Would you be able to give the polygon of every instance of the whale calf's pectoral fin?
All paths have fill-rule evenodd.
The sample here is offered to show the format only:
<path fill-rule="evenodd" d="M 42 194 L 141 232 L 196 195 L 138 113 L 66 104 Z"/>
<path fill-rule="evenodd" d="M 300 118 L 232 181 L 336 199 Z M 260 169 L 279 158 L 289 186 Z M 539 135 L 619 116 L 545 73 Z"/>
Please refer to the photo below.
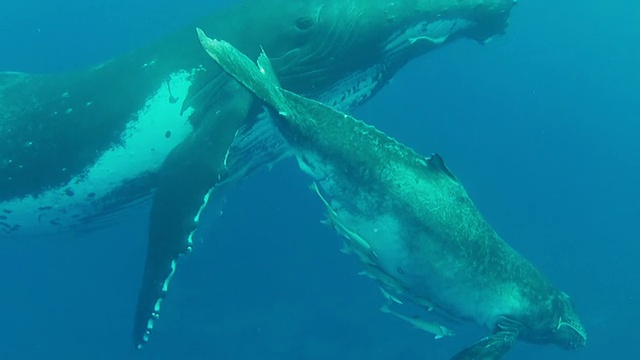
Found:
<path fill-rule="evenodd" d="M 200 215 L 212 195 L 227 175 L 226 162 L 228 150 L 238 129 L 244 124 L 253 101 L 253 97 L 237 83 L 229 80 L 216 99 L 215 109 L 202 117 L 202 121 L 196 130 L 170 153 L 163 163 L 159 176 L 159 184 L 153 200 L 150 218 L 147 253 L 142 285 L 139 295 L 134 323 L 134 340 L 137 347 L 141 348 L 149 339 L 150 334 L 159 315 L 160 307 L 168 290 L 169 283 L 175 271 L 178 257 L 191 250 L 193 234 L 199 221 Z"/>
<path fill-rule="evenodd" d="M 513 346 L 518 334 L 518 330 L 511 328 L 502 328 L 498 327 L 492 334 L 476 343 L 464 349 L 455 355 L 451 360 L 499 360 Z"/>

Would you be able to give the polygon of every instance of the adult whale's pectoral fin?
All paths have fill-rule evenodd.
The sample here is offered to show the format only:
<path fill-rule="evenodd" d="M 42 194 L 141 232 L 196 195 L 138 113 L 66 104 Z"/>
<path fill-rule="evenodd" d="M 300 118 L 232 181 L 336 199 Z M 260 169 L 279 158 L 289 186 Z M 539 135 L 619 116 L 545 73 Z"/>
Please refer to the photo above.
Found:
<path fill-rule="evenodd" d="M 136 310 L 133 336 L 136 345 L 139 349 L 148 341 L 155 322 L 159 316 L 160 307 L 168 290 L 168 286 L 176 268 L 176 263 L 179 256 L 190 251 L 192 246 L 192 237 L 198 223 L 201 212 L 214 192 L 224 179 L 227 171 L 226 166 L 227 153 L 237 131 L 244 123 L 253 101 L 253 97 L 237 83 L 229 80 L 221 89 L 216 99 L 216 104 L 207 115 L 202 116 L 198 128 L 169 154 L 162 166 L 157 191 L 154 196 L 150 219 L 147 255 L 143 279 Z"/>
<path fill-rule="evenodd" d="M 493 332 L 492 334 L 469 347 L 465 348 L 454 356 L 451 360 L 500 360 L 504 354 L 511 349 L 518 335 L 518 330 L 512 327 L 507 328 L 498 326 Z"/>

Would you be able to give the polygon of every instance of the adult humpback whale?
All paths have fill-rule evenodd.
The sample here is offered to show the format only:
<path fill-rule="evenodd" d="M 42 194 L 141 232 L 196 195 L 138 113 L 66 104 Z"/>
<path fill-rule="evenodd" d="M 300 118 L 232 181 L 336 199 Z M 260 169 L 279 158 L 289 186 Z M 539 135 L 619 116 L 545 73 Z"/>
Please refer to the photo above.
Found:
<path fill-rule="evenodd" d="M 218 187 L 239 178 L 262 164 L 276 161 L 286 153 L 286 146 L 278 133 L 269 130 L 267 115 L 246 90 L 230 79 L 203 52 L 190 28 L 167 37 L 154 45 L 86 70 L 54 75 L 0 73 L 0 237 L 15 238 L 66 230 L 82 230 L 113 219 L 121 210 L 152 197 L 147 260 L 136 315 L 134 335 L 137 345 L 147 341 L 175 268 L 178 256 L 192 249 L 192 236 L 206 202 Z M 261 0 L 244 3 L 195 23 L 210 34 L 230 40 L 242 50 L 255 56 L 260 45 L 272 54 L 274 67 L 284 87 L 344 110 L 350 110 L 376 93 L 407 61 L 458 38 L 470 38 L 482 42 L 504 31 L 514 0 L 399 0 Z"/>
<path fill-rule="evenodd" d="M 490 335 L 455 355 L 453 359 L 500 359 L 512 346 L 516 339 L 537 343 L 555 343 L 567 348 L 575 348 L 586 344 L 586 334 L 567 295 L 553 287 L 535 268 L 504 241 L 487 223 L 471 201 L 462 185 L 446 167 L 439 155 L 424 157 L 371 126 L 320 103 L 280 88 L 273 68 L 263 52 L 258 60 L 258 66 L 227 42 L 210 39 L 200 30 L 199 35 L 204 48 L 220 65 L 275 112 L 274 122 L 292 148 L 301 169 L 313 177 L 323 190 L 315 188 L 327 207 L 329 221 L 346 237 L 350 247 L 363 262 L 367 273 L 379 283 L 391 300 L 406 299 L 429 310 L 436 309 L 455 318 L 473 321 L 492 330 Z M 447 336 L 446 328 L 433 329 L 431 325 L 428 329 L 438 336 Z"/>

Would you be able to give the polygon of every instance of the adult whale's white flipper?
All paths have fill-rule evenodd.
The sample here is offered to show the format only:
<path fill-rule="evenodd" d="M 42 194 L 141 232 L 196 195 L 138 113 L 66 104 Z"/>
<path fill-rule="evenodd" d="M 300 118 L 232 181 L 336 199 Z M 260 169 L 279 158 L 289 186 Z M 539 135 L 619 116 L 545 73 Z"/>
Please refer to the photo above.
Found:
<path fill-rule="evenodd" d="M 203 120 L 199 130 L 193 133 L 169 154 L 162 166 L 159 175 L 159 184 L 153 200 L 149 226 L 149 240 L 142 286 L 139 295 L 134 326 L 134 334 L 141 334 L 143 343 L 148 341 L 155 320 L 159 317 L 160 307 L 169 288 L 170 281 L 176 269 L 178 259 L 181 255 L 191 251 L 193 246 L 193 236 L 200 219 L 200 215 L 228 174 L 226 160 L 236 132 L 245 122 L 253 101 L 252 96 L 235 82 L 228 82 L 220 92 L 221 105 L 213 116 Z M 207 154 L 201 156 L 195 154 Z"/>
<path fill-rule="evenodd" d="M 460 320 L 471 320 L 492 330 L 492 334 L 455 355 L 453 359 L 500 359 L 512 346 L 516 339 L 537 343 L 554 343 L 569 349 L 585 345 L 586 334 L 567 296 L 549 283 L 532 265 L 505 242 L 483 218 L 456 177 L 448 170 L 439 155 L 424 157 L 373 127 L 343 113 L 279 87 L 266 55 L 261 55 L 256 66 L 251 60 L 228 43 L 209 39 L 199 30 L 200 41 L 209 54 L 224 69 L 277 113 L 275 121 L 294 152 L 301 168 L 315 179 L 325 192 L 330 213 L 348 239 L 353 239 L 354 250 L 369 273 L 392 299 L 401 297 L 427 309 L 434 307 L 438 311 Z M 441 337 L 447 331 L 428 323 L 423 326 Z"/>

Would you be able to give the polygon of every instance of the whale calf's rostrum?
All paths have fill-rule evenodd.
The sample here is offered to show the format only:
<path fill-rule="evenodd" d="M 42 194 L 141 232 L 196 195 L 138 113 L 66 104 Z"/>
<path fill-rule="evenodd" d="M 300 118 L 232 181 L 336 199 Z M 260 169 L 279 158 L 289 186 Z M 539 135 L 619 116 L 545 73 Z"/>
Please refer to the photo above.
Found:
<path fill-rule="evenodd" d="M 207 53 L 226 71 L 264 102 L 275 113 L 274 122 L 290 146 L 301 168 L 319 184 L 316 190 L 328 208 L 328 220 L 345 236 L 349 247 L 363 262 L 366 273 L 377 281 L 392 302 L 410 301 L 429 310 L 433 309 L 457 319 L 473 321 L 492 330 L 490 335 L 456 354 L 453 359 L 500 359 L 518 339 L 534 343 L 554 343 L 570 349 L 585 345 L 586 333 L 573 308 L 568 296 L 550 284 L 534 267 L 503 240 L 483 218 L 456 177 L 448 169 L 439 155 L 424 157 L 373 127 L 325 105 L 281 88 L 266 54 L 260 55 L 257 65 L 227 42 L 209 39 L 199 30 L 200 39 Z M 433 323 L 427 323 L 392 312 L 440 337 L 450 334 L 447 328 Z M 391 312 L 387 306 L 383 306 L 382 311 Z"/>
<path fill-rule="evenodd" d="M 292 153 L 281 135 L 272 124 L 268 114 L 244 88 L 228 77 L 202 50 L 194 33 L 195 25 L 213 36 L 231 41 L 250 56 L 257 56 L 261 45 L 272 57 L 273 68 L 283 87 L 348 112 L 372 97 L 410 60 L 461 38 L 472 39 L 481 43 L 505 31 L 514 0 L 252 0 L 201 19 L 192 26 L 166 37 L 154 44 L 93 67 L 62 74 L 43 75 L 0 72 L 0 239 L 16 239 L 63 231 L 81 232 L 107 225 L 139 209 L 135 205 L 151 203 L 147 256 L 132 334 L 137 347 L 148 341 L 159 315 L 180 255 L 190 251 L 203 210 L 221 186 L 234 182 L 264 165 L 273 163 Z"/>

